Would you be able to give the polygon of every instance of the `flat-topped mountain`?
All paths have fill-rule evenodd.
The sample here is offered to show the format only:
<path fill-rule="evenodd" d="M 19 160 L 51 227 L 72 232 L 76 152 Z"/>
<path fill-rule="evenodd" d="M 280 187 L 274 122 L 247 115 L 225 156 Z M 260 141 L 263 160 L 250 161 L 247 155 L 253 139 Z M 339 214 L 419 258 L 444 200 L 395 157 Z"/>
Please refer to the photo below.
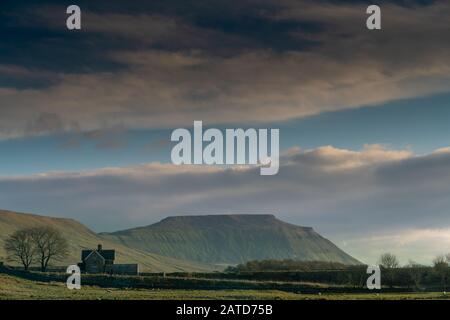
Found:
<path fill-rule="evenodd" d="M 289 259 L 309 261 L 330 261 L 348 264 L 360 264 L 357 260 L 344 252 L 331 242 L 320 235 L 311 228 L 298 226 L 284 222 L 271 215 L 205 215 L 201 216 L 183 216 L 169 217 L 149 226 L 108 233 L 100 234 L 106 239 L 143 251 L 185 260 L 212 263 L 235 264 L 253 260 L 278 259 Z"/>

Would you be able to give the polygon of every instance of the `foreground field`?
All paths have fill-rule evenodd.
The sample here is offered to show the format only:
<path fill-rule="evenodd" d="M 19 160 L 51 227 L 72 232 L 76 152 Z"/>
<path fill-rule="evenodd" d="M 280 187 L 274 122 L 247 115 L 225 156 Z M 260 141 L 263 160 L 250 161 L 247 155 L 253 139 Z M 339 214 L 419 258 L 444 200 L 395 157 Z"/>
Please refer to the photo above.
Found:
<path fill-rule="evenodd" d="M 339 300 L 358 299 L 387 299 L 391 300 L 406 299 L 447 299 L 450 297 L 441 293 L 398 293 L 370 294 L 298 294 L 272 290 L 263 290 L 259 291 L 253 290 L 165 290 L 125 289 L 115 289 L 101 288 L 93 286 L 83 286 L 81 290 L 68 290 L 63 283 L 55 282 L 39 282 L 27 280 L 11 276 L 0 274 L 0 299 L 30 299 L 59 300 L 65 299 L 74 300 L 82 299 L 85 300 L 98 300 L 131 299 L 140 300 L 145 299 L 162 300 L 175 299 L 185 300 L 208 299 L 234 299 L 241 300 L 264 299 L 279 299 L 290 300 L 313 299 Z"/>

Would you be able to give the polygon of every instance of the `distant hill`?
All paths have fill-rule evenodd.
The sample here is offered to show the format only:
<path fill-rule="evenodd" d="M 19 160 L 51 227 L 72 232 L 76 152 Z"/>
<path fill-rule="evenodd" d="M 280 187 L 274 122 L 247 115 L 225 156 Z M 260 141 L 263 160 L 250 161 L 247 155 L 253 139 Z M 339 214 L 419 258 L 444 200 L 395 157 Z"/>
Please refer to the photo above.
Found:
<path fill-rule="evenodd" d="M 113 242 L 113 241 L 102 238 L 82 224 L 72 219 L 57 218 L 0 210 L 0 261 L 6 257 L 3 247 L 4 241 L 16 229 L 35 226 L 50 226 L 62 232 L 63 236 L 68 240 L 70 253 L 68 257 L 64 261 L 55 263 L 58 265 L 65 265 L 74 264 L 80 261 L 80 253 L 82 249 L 96 249 L 98 244 L 102 244 L 104 249 L 116 249 L 116 263 L 139 263 L 141 270 L 153 272 L 202 271 L 211 271 L 214 267 L 204 264 L 184 261 L 147 252 L 132 249 Z"/>
<path fill-rule="evenodd" d="M 169 217 L 153 225 L 115 232 L 101 234 L 103 238 L 137 249 L 175 258 L 208 263 L 236 264 L 254 260 L 279 259 L 290 259 L 308 261 L 324 261 L 337 262 L 345 264 L 360 264 L 357 260 L 350 256 L 309 227 L 301 227 L 284 222 L 271 215 L 206 215 L 204 216 L 187 216 Z"/>

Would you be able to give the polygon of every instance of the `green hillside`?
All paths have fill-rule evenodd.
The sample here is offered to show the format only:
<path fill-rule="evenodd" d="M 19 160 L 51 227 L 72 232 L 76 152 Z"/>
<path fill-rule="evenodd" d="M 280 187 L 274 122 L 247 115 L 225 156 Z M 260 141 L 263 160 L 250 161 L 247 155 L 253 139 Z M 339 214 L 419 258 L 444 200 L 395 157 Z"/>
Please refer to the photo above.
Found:
<path fill-rule="evenodd" d="M 282 259 L 329 261 L 338 262 L 346 264 L 358 264 L 359 262 L 341 250 L 331 242 L 318 234 L 311 228 L 298 226 L 286 223 L 277 219 L 272 215 L 209 215 L 205 216 L 188 216 L 170 217 L 150 226 L 126 230 L 101 235 L 106 239 L 140 250 L 181 259 L 209 263 L 237 264 L 251 260 Z"/>
<path fill-rule="evenodd" d="M 20 228 L 36 226 L 50 226 L 60 231 L 68 241 L 70 254 L 64 261 L 56 262 L 57 265 L 65 265 L 74 264 L 80 261 L 80 254 L 82 249 L 92 249 L 96 248 L 98 244 L 102 244 L 104 249 L 116 249 L 116 263 L 138 263 L 142 271 L 159 272 L 194 271 L 210 271 L 214 268 L 209 265 L 187 262 L 168 257 L 163 257 L 159 255 L 140 251 L 125 247 L 110 240 L 104 239 L 80 223 L 72 219 L 57 218 L 21 213 L 0 210 L 0 261 L 5 260 L 5 253 L 3 247 L 4 240 L 15 230 Z"/>

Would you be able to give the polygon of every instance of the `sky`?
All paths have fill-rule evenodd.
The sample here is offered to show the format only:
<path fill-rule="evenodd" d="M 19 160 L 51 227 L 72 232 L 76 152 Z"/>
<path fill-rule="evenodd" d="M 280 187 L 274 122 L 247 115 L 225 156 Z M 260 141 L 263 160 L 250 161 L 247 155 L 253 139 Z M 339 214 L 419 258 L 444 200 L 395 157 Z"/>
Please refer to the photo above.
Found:
<path fill-rule="evenodd" d="M 447 253 L 450 242 L 450 103 L 450 1 L 378 1 L 382 14 L 382 30 L 366 29 L 366 8 L 372 1 L 243 0 L 238 2 L 173 0 L 163 1 L 76 1 L 82 12 L 82 30 L 70 31 L 66 28 L 66 7 L 74 3 L 67 1 L 15 1 L 4 0 L 0 17 L 0 208 L 77 219 L 96 231 L 111 231 L 154 223 L 167 216 L 193 214 L 270 213 L 285 221 L 312 227 L 358 259 L 371 264 L 388 248 L 405 264 L 410 260 L 427 264 L 438 254 Z M 177 128 L 192 128 L 194 120 L 202 120 L 206 128 L 280 128 L 280 172 L 274 176 L 262 176 L 254 167 L 174 166 L 170 159 L 171 148 L 170 133 Z"/>

